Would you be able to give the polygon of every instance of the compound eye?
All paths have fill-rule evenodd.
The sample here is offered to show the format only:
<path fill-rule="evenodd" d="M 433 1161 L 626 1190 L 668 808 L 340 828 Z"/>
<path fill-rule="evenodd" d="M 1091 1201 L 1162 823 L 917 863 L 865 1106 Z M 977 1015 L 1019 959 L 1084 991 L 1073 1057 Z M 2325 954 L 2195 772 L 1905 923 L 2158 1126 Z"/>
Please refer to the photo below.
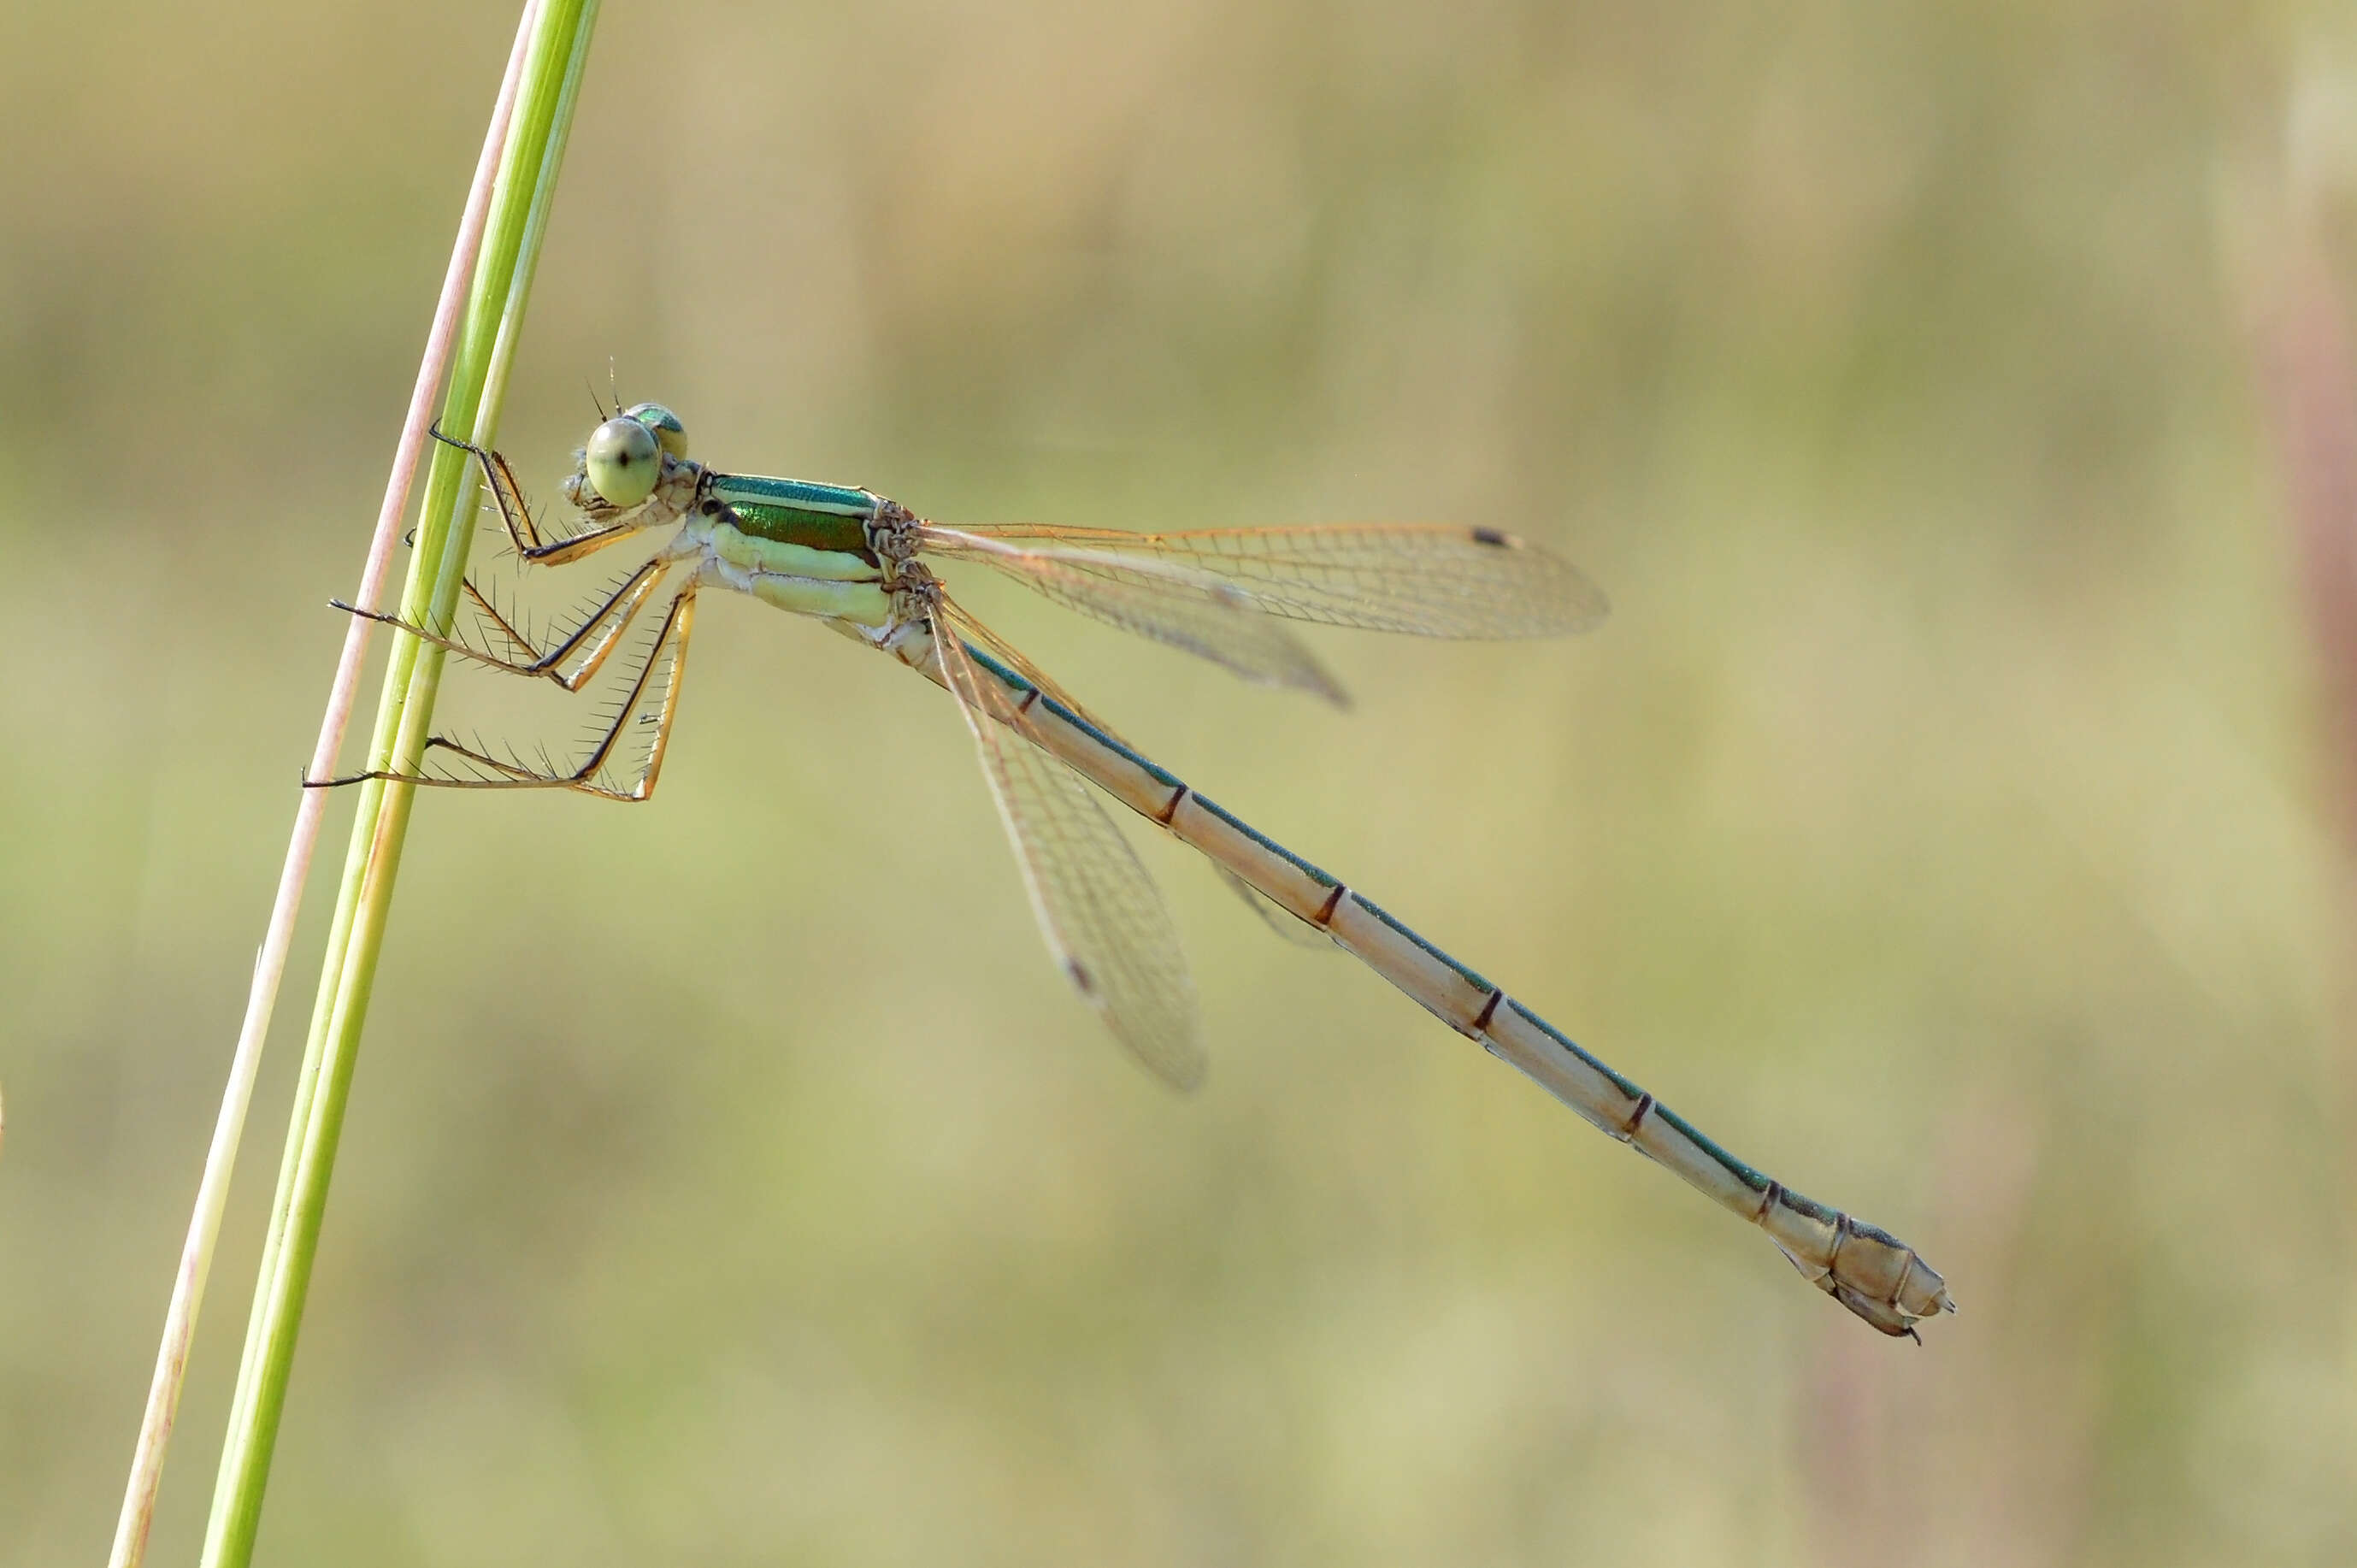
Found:
<path fill-rule="evenodd" d="M 584 456 L 583 472 L 599 498 L 616 508 L 634 507 L 650 497 L 660 477 L 662 451 L 656 434 L 637 419 L 625 416 L 610 419 L 597 426 L 588 440 Z"/>
<path fill-rule="evenodd" d="M 633 405 L 623 412 L 621 417 L 638 421 L 654 433 L 664 453 L 674 459 L 684 459 L 687 453 L 687 440 L 683 423 L 676 414 L 663 405 L 649 402 Z"/>

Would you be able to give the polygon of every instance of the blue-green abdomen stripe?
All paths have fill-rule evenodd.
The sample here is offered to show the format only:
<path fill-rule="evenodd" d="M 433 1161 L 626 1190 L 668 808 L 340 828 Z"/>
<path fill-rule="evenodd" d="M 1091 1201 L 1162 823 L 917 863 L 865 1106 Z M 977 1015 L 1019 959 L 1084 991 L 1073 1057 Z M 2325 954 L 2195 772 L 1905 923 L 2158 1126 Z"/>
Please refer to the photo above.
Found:
<path fill-rule="evenodd" d="M 1654 1101 L 1652 1114 L 1673 1127 L 1754 1192 L 1764 1192 L 1771 1185 L 1770 1178 L 1721 1146 L 1664 1104 Z M 1510 997 L 1507 1004 L 1518 1015 L 1606 1078 L 1632 1100 L 1651 1098 L 1640 1086 L 1583 1049 L 1543 1018 Z M 1828 1222 L 1838 1217 L 1838 1212 L 1784 1188 L 1785 1201 L 1801 1211 Z"/>
<path fill-rule="evenodd" d="M 710 493 L 726 504 L 781 507 L 865 518 L 877 516 L 877 498 L 864 489 L 797 480 L 755 476 L 716 474 L 711 479 Z"/>

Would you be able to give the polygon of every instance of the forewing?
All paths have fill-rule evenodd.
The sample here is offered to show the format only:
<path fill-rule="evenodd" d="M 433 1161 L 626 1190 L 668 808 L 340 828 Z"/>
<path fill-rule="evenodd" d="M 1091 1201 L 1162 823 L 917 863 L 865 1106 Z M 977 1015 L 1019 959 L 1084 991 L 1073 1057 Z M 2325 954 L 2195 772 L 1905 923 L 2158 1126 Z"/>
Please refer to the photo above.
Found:
<path fill-rule="evenodd" d="M 1122 1043 L 1156 1075 L 1180 1090 L 1193 1089 L 1202 1079 L 1204 1058 L 1194 991 L 1168 908 L 1133 849 L 1078 776 L 1039 745 L 1017 693 L 976 665 L 963 643 L 965 628 L 944 602 L 934 618 L 934 639 L 942 673 L 975 738 L 984 768 L 1012 843 L 1042 937 L 1071 983 Z"/>
<path fill-rule="evenodd" d="M 1308 691 L 1340 706 L 1347 695 L 1310 651 L 1242 585 L 1174 558 L 1123 557 L 1103 551 L 1030 546 L 987 536 L 984 532 L 929 528 L 924 536 L 928 547 L 938 555 L 985 562 L 1070 608 L 1222 665 L 1248 680 Z"/>
<path fill-rule="evenodd" d="M 1200 591 L 1205 580 L 1222 585 L 1244 603 L 1268 616 L 1357 628 L 1450 639 L 1496 639 L 1559 635 L 1588 629 L 1609 612 L 1606 596 L 1579 569 L 1542 547 L 1496 529 L 1449 525 L 1382 524 L 1133 533 L 1116 531 L 1017 526 L 927 531 L 943 536 L 946 553 L 989 559 L 993 544 L 1025 559 L 1155 596 Z M 1003 563 L 1002 568 L 1052 594 L 1037 572 Z M 959 534 L 981 546 L 959 548 Z"/>

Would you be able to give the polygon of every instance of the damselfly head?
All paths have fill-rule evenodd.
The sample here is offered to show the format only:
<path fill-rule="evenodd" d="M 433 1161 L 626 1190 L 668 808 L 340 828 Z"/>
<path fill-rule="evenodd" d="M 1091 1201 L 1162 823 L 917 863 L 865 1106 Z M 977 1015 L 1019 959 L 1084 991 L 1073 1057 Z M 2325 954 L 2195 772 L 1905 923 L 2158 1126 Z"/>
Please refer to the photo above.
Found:
<path fill-rule="evenodd" d="M 604 421 L 593 432 L 580 456 L 581 468 L 564 486 L 568 500 L 588 509 L 629 510 L 645 500 L 660 482 L 665 460 L 684 460 L 687 446 L 683 424 L 671 410 L 653 403 L 640 403 Z"/>

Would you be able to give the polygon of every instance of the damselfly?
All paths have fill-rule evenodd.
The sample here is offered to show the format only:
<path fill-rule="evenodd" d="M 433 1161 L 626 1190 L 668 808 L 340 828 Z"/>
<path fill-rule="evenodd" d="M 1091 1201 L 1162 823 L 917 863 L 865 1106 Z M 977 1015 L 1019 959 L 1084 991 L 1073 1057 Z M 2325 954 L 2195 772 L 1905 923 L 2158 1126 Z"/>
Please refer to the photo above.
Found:
<path fill-rule="evenodd" d="M 1634 1146 L 1769 1234 L 1803 1274 L 1883 1333 L 1911 1336 L 1917 1320 L 1953 1306 L 1941 1276 L 1895 1237 L 1792 1191 L 1727 1153 L 1647 1092 L 1355 891 L 1223 811 L 1137 751 L 947 594 L 933 562 L 986 564 L 1064 606 L 1212 660 L 1247 678 L 1340 700 L 1340 687 L 1283 623 L 1291 619 L 1446 638 L 1504 639 L 1577 632 L 1604 618 L 1606 599 L 1579 571 L 1536 546 L 1492 528 L 1414 525 L 1248 529 L 1146 533 L 1032 526 L 945 528 L 864 489 L 717 472 L 688 457 L 684 427 L 667 408 L 641 403 L 598 424 L 562 489 L 584 521 L 570 532 L 543 532 L 502 456 L 469 445 L 508 538 L 524 563 L 560 565 L 662 528 L 678 531 L 561 633 L 537 637 L 469 581 L 474 638 L 357 610 L 477 662 L 582 691 L 638 625 L 651 625 L 615 711 L 576 767 L 539 767 L 440 735 L 428 740 L 417 770 L 350 776 L 451 788 L 567 789 L 627 801 L 649 799 L 656 786 L 673 725 L 700 590 L 727 587 L 825 623 L 943 685 L 972 732 L 1048 947 L 1075 990 L 1147 1069 L 1182 1090 L 1199 1081 L 1204 1060 L 1193 987 L 1161 895 L 1083 779 L 1207 856 L 1276 923 L 1324 934 L 1457 1030 L 1512 1063 L 1612 1137 Z"/>

